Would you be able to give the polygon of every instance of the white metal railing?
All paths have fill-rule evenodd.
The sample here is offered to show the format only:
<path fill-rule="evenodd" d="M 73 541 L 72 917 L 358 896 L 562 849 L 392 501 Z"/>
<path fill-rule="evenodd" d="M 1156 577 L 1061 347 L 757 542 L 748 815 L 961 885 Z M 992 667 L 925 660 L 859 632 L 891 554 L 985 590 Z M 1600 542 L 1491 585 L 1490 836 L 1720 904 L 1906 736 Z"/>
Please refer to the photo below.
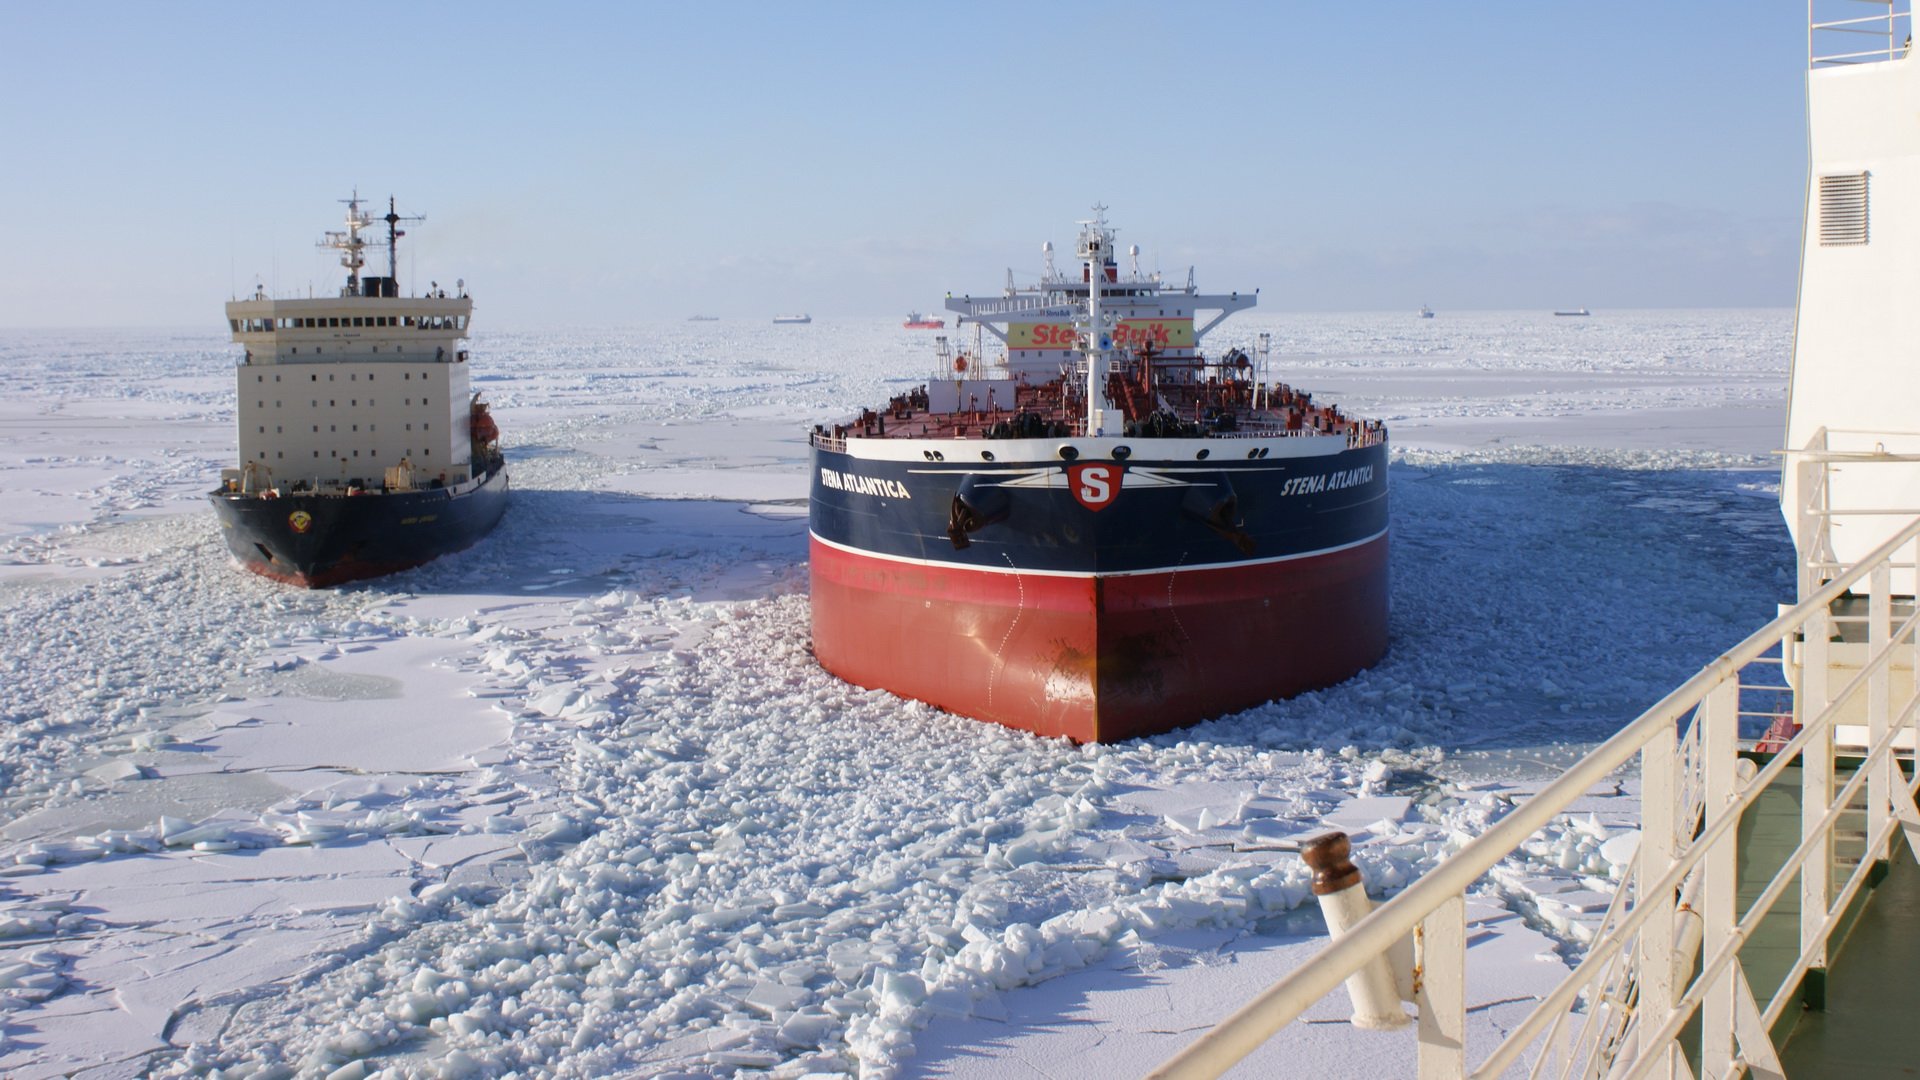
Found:
<path fill-rule="evenodd" d="M 1894 623 L 1890 575 L 1920 558 L 1919 519 L 1695 675 L 1552 783 L 1151 1074 L 1155 1078 L 1217 1077 L 1354 974 L 1412 937 L 1414 957 L 1407 999 L 1417 1005 L 1419 1077 L 1501 1077 L 1538 1043 L 1528 1076 L 1635 1078 L 1684 1074 L 1680 1032 L 1697 1014 L 1704 1076 L 1781 1075 L 1768 1030 L 1792 1003 L 1808 970 L 1826 968 L 1828 939 L 1876 863 L 1889 857 L 1896 827 L 1920 855 L 1920 818 L 1892 747 L 1904 727 L 1920 742 L 1920 700 L 1910 673 L 1898 701 L 1892 699 L 1893 673 L 1920 670 L 1919 614 Z M 1591 787 L 1638 758 L 1641 771 L 1642 837 L 1629 874 L 1581 964 L 1469 1073 L 1465 1031 L 1465 897 L 1482 876 L 1517 850 Z M 1745 912 L 1737 912 L 1736 831 L 1741 814 L 1796 761 L 1801 765 L 1802 839 L 1778 873 Z M 1796 881 L 1800 896 L 1799 958 L 1762 1009 L 1739 961 L 1739 949 Z M 1799 731 L 1751 780 L 1743 783 L 1738 732 L 1745 702 L 1778 694 L 1791 685 Z M 1834 825 L 1865 790 L 1867 851 L 1836 892 Z M 1834 727 L 1843 710 L 1865 713 L 1870 742 L 1853 774 L 1836 791 Z M 1836 617 L 1834 603 L 1858 584 L 1868 588 L 1868 616 Z M 1865 645 L 1832 640 L 1843 630 L 1865 622 Z M 1835 663 L 1859 670 L 1835 689 Z"/>
<path fill-rule="evenodd" d="M 1920 516 L 1920 507 L 1884 504 L 1915 501 L 1901 493 L 1920 486 L 1913 477 L 1920 475 L 1920 453 L 1889 451 L 1887 445 L 1914 446 L 1914 433 L 1859 429 L 1818 428 L 1803 448 L 1781 452 L 1796 488 L 1792 493 L 1796 512 L 1796 544 L 1799 554 L 1798 595 L 1806 596 L 1848 565 L 1835 548 L 1835 527 L 1851 528 L 1867 535 L 1889 535 L 1899 522 L 1870 520 Z M 1872 486 L 1835 497 L 1835 477 L 1844 469 L 1862 469 L 1867 466 L 1881 466 Z M 1915 593 L 1913 575 L 1902 573 L 1892 582 L 1896 594 L 1909 595 Z M 1860 449 L 1835 448 L 1836 436 L 1840 442 L 1858 444 Z M 1855 538 L 1850 545 L 1855 551 L 1870 540 Z"/>
<path fill-rule="evenodd" d="M 1064 292 L 1047 291 L 1036 294 L 1025 294 L 996 299 L 962 298 L 966 308 L 955 307 L 949 297 L 948 309 L 959 313 L 968 318 L 979 320 L 1022 314 L 1039 314 L 1051 312 L 1055 309 L 1074 309 L 1075 301 Z M 1078 304 L 1080 309 L 1084 310 L 1084 304 Z"/>
<path fill-rule="evenodd" d="M 1887 61 L 1905 56 L 1911 44 L 1911 0 L 1808 0 L 1808 55 L 1810 68 L 1817 68 Z M 1864 7 L 1880 9 L 1869 15 L 1852 15 Z"/>

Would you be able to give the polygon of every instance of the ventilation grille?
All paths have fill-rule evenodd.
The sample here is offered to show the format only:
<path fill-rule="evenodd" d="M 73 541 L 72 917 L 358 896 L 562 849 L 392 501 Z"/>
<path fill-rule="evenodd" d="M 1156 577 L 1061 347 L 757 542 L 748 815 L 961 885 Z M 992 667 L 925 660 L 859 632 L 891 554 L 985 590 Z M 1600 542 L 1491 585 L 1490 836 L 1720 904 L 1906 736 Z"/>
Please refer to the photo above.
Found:
<path fill-rule="evenodd" d="M 1819 176 L 1820 228 L 1820 242 L 1821 246 L 1862 245 L 1869 242 L 1869 173 L 1863 172 L 1855 174 Z"/>

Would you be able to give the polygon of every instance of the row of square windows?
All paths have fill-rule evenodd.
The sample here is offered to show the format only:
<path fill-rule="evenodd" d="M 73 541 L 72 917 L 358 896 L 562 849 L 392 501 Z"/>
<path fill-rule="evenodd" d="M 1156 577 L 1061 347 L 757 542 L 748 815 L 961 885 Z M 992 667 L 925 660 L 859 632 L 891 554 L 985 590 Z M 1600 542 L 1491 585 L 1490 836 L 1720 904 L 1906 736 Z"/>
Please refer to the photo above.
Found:
<path fill-rule="evenodd" d="M 256 374 L 256 383 L 264 383 L 264 375 Z M 403 372 L 403 380 L 411 380 L 411 372 Z M 357 381 L 357 373 L 350 373 L 348 381 Z M 317 374 L 310 374 L 310 381 L 317 382 L 318 378 Z M 335 381 L 334 373 L 329 373 L 328 378 L 329 383 Z M 281 382 L 281 374 L 275 374 L 274 379 L 276 383 Z M 368 373 L 368 381 L 373 382 L 375 377 L 374 373 Z M 427 377 L 423 371 L 423 380 Z"/>
<path fill-rule="evenodd" d="M 318 399 L 310 399 L 310 408 L 318 408 Z M 421 401 L 422 407 L 430 405 L 430 398 L 423 397 Z M 257 408 L 265 409 L 264 399 L 257 399 Z M 328 408 L 336 407 L 336 399 L 328 399 Z M 369 407 L 377 407 L 376 399 L 369 398 Z M 350 399 L 350 407 L 357 407 L 358 403 L 357 399 Z M 403 405 L 411 406 L 412 398 L 403 399 Z M 282 401 L 276 399 L 274 408 L 282 408 Z"/>
<path fill-rule="evenodd" d="M 354 328 L 370 328 L 401 327 L 433 330 L 464 329 L 468 320 L 466 315 L 451 316 L 437 315 L 433 316 L 316 317 L 288 317 L 229 320 L 232 332 L 267 332 L 277 329 Z"/>
<path fill-rule="evenodd" d="M 276 424 L 276 434 L 284 434 L 283 426 Z M 367 428 L 370 433 L 376 431 L 376 425 L 370 423 Z M 329 432 L 337 432 L 337 425 L 330 424 L 328 428 Z M 351 425 L 351 431 L 356 432 L 360 431 L 359 424 Z M 430 424 L 422 423 L 422 431 L 430 430 Z M 260 434 L 265 434 L 265 427 L 262 425 L 257 428 Z M 407 423 L 404 428 L 409 431 L 413 430 L 413 424 Z M 312 426 L 312 432 L 317 433 L 319 429 L 317 424 Z"/>
<path fill-rule="evenodd" d="M 337 459 L 343 456 L 336 450 L 329 450 L 329 457 Z M 373 458 L 378 457 L 378 450 L 368 450 L 368 457 Z M 284 451 L 275 451 L 275 458 L 284 460 Z M 360 450 L 353 450 L 350 456 L 358 459 L 361 455 Z M 432 450 L 430 446 L 423 451 L 423 456 L 431 456 Z M 266 460 L 266 452 L 262 450 L 259 454 L 259 460 Z M 315 449 L 312 456 L 317 459 L 320 453 Z M 412 457 L 413 450 L 407 450 L 405 456 Z"/>

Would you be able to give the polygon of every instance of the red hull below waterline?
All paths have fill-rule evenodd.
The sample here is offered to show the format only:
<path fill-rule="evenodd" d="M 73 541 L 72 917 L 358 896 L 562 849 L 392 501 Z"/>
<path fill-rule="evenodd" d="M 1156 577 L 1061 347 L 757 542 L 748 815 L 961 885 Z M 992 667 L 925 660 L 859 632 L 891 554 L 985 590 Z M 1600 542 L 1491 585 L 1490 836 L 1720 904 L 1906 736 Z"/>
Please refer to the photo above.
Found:
<path fill-rule="evenodd" d="M 1065 736 L 1077 742 L 1111 742 L 1154 734 L 1341 681 L 1380 660 L 1387 647 L 1388 575 L 1386 534 L 1350 547 L 1297 557 L 1208 568 L 1109 575 L 1015 573 L 877 557 L 811 538 L 812 646 L 822 667 L 851 683 L 910 696 L 956 713 L 1047 736 Z"/>

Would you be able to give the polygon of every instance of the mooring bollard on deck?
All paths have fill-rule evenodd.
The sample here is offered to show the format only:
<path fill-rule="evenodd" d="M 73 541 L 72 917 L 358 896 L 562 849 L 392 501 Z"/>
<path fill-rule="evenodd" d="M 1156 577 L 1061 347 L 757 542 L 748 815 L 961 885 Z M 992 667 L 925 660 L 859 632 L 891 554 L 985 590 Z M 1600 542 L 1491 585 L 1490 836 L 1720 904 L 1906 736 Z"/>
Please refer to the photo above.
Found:
<path fill-rule="evenodd" d="M 1351 843 L 1347 833 L 1334 831 L 1309 842 L 1300 849 L 1304 863 L 1314 872 L 1311 888 L 1319 901 L 1332 938 L 1339 938 L 1371 912 L 1371 905 L 1364 889 L 1360 870 L 1351 861 Z M 1386 955 L 1376 956 L 1345 982 L 1354 1007 L 1351 1024 L 1364 1029 L 1389 1030 L 1405 1026 L 1410 1019 L 1402 1007 L 1402 995 Z"/>

